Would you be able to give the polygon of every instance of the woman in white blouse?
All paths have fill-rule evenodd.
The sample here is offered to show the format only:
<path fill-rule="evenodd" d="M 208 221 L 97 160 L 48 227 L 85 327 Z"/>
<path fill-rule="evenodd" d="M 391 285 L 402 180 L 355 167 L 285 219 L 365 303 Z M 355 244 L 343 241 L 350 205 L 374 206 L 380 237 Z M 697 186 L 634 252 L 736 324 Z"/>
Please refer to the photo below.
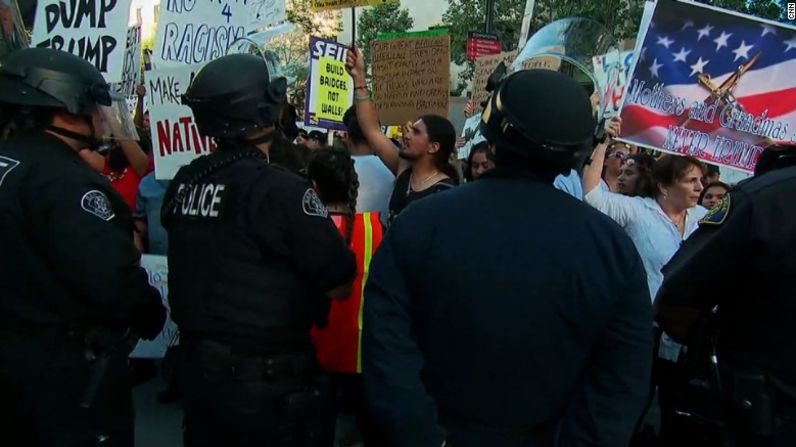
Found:
<path fill-rule="evenodd" d="M 606 148 L 609 142 L 597 146 L 592 155 L 591 163 L 584 168 L 583 179 L 584 201 L 610 217 L 623 227 L 634 243 L 643 261 L 647 275 L 651 300 L 655 297 L 663 279 L 661 269 L 671 258 L 686 238 L 696 230 L 699 221 L 708 211 L 697 204 L 703 187 L 700 181 L 704 171 L 704 165 L 696 158 L 667 155 L 658 160 L 653 171 L 653 177 L 656 185 L 654 197 L 631 197 L 614 193 L 599 187 Z"/>

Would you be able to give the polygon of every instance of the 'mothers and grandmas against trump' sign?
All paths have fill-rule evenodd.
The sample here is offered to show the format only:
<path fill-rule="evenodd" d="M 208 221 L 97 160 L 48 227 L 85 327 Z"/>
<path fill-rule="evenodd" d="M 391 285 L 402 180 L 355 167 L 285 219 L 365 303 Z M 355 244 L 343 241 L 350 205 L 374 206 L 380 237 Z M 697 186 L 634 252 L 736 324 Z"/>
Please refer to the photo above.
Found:
<path fill-rule="evenodd" d="M 621 115 L 623 122 L 621 140 L 671 153 L 694 156 L 704 161 L 748 172 L 753 171 L 760 154 L 767 145 L 776 142 L 796 142 L 796 28 L 743 15 L 688 3 L 668 1 L 657 3 L 650 25 L 640 36 L 642 43 L 627 89 Z"/>

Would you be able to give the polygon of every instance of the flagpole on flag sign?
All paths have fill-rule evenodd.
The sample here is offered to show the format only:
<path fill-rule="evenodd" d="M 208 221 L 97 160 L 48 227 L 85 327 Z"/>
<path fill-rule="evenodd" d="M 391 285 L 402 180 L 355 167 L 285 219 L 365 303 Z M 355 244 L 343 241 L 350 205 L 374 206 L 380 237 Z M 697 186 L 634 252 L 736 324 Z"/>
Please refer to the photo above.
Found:
<path fill-rule="evenodd" d="M 352 49 L 355 46 L 356 42 L 356 17 L 355 13 L 356 7 L 352 6 L 351 10 L 352 24 L 352 38 L 351 45 Z"/>

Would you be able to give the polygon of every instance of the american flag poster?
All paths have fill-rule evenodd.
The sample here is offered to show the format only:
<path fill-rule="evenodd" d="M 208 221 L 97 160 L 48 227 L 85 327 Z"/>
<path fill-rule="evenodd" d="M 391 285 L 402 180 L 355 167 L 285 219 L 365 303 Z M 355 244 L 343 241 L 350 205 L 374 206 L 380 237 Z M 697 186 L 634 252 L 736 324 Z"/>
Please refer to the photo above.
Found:
<path fill-rule="evenodd" d="M 621 112 L 622 128 L 621 140 L 671 153 L 695 156 L 707 162 L 751 173 L 762 150 L 772 142 L 796 142 L 796 28 L 697 4 L 659 0 L 648 28 L 642 31 L 640 49 Z"/>

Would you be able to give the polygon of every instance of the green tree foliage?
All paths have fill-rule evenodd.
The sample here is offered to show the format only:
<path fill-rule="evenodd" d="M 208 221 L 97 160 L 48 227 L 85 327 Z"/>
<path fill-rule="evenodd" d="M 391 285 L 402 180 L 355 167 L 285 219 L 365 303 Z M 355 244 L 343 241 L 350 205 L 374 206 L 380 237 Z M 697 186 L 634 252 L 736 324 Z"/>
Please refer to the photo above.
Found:
<path fill-rule="evenodd" d="M 356 36 L 356 45 L 364 52 L 366 64 L 370 65 L 371 57 L 371 44 L 378 34 L 390 32 L 405 32 L 410 30 L 414 25 L 414 21 L 406 8 L 402 8 L 399 3 L 384 3 L 364 10 L 357 21 Z"/>
<path fill-rule="evenodd" d="M 784 19 L 785 13 L 785 9 L 781 2 L 774 0 L 695 0 L 701 3 L 739 12 L 752 15 L 762 18 L 774 20 Z"/>
<path fill-rule="evenodd" d="M 618 40 L 635 36 L 638 31 L 645 0 L 537 0 L 529 32 L 530 35 L 550 22 L 563 18 L 576 16 L 590 18 L 603 24 L 612 31 Z M 466 43 L 469 31 L 485 31 L 486 0 L 450 0 L 448 8 L 443 17 L 444 24 L 450 29 L 452 37 L 452 58 L 457 64 L 467 62 L 468 66 L 460 76 L 458 88 L 453 94 L 460 94 L 472 78 L 474 70 L 473 62 L 466 61 Z M 519 41 L 526 0 L 495 0 L 495 9 L 493 31 L 500 37 L 504 52 L 516 49 Z"/>
<path fill-rule="evenodd" d="M 288 21 L 294 24 L 298 27 L 308 36 L 313 36 L 327 38 L 334 38 L 342 30 L 341 11 L 337 10 L 329 11 L 315 12 L 311 10 L 311 0 L 286 0 L 286 9 Z"/>
<path fill-rule="evenodd" d="M 611 30 L 618 42 L 628 38 L 634 38 L 638 33 L 645 0 L 537 0 L 529 32 L 530 36 L 549 22 L 568 17 L 585 17 L 598 21 Z M 452 36 L 452 58 L 457 63 L 467 63 L 467 69 L 460 75 L 458 91 L 454 94 L 460 94 L 472 78 L 474 67 L 472 63 L 466 60 L 466 42 L 469 31 L 485 31 L 486 0 L 450 0 L 448 8 L 443 17 L 444 25 L 450 29 Z M 494 31 L 501 39 L 504 51 L 514 50 L 518 44 L 525 4 L 525 0 L 495 0 Z M 697 0 L 699 2 L 764 18 L 784 21 L 786 11 L 784 2 L 780 0 Z"/>

